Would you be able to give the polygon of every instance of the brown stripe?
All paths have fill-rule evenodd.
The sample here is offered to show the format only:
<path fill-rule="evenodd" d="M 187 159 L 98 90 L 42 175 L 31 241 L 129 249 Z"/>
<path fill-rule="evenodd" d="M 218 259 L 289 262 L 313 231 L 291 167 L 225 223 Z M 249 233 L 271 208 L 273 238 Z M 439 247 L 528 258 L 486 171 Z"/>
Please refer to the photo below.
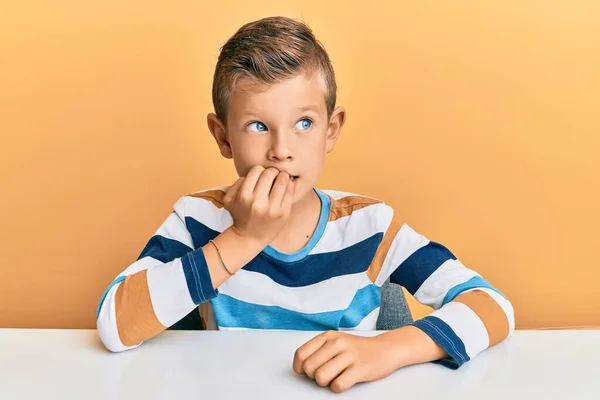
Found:
<path fill-rule="evenodd" d="M 147 270 L 143 270 L 135 274 L 128 276 L 120 285 L 115 295 L 116 320 L 118 333 L 121 341 L 125 346 L 133 346 L 153 337 L 162 331 L 166 329 L 158 320 L 154 312 L 151 302 L 147 280 Z"/>
<path fill-rule="evenodd" d="M 210 190 L 205 192 L 194 193 L 189 195 L 190 197 L 201 198 L 208 201 L 212 202 L 217 208 L 222 208 L 224 204 L 223 199 L 225 192 L 221 190 Z"/>
<path fill-rule="evenodd" d="M 329 221 L 334 221 L 340 218 L 350 215 L 355 211 L 366 207 L 374 204 L 378 204 L 383 203 L 379 200 L 360 196 L 348 196 L 337 200 L 330 198 L 332 204 L 329 219 Z"/>
<path fill-rule="evenodd" d="M 379 246 L 372 261 L 367 270 L 367 274 L 369 278 L 372 282 L 375 282 L 382 268 L 386 255 L 387 255 L 392 243 L 403 224 L 398 218 L 394 217 L 393 218 L 388 228 L 383 237 L 382 241 Z"/>
<path fill-rule="evenodd" d="M 483 323 L 488 333 L 490 343 L 490 347 L 506 338 L 509 332 L 509 326 L 506 314 L 500 305 L 486 292 L 479 290 L 475 290 L 457 296 L 453 301 L 462 303 L 466 305 L 476 313 Z"/>

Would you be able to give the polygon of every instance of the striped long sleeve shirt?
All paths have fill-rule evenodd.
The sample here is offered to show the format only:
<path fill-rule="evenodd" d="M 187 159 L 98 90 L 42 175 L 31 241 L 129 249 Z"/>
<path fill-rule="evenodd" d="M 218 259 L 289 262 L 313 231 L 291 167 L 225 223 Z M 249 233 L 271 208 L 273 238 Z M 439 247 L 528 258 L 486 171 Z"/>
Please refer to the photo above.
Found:
<path fill-rule="evenodd" d="M 443 245 L 429 240 L 402 221 L 390 206 L 378 200 L 349 193 L 315 189 L 322 203 L 317 227 L 306 247 L 292 254 L 283 253 L 269 246 L 217 289 L 213 287 L 202 247 L 233 224 L 232 216 L 223 206 L 224 189 L 215 189 L 183 196 L 175 203 L 173 211 L 150 239 L 137 260 L 116 277 L 103 294 L 97 312 L 97 327 L 101 340 L 110 351 L 121 351 L 136 347 L 177 322 L 198 307 L 205 329 L 235 330 L 244 329 L 287 330 L 374 330 L 380 309 L 382 284 L 388 279 L 404 287 L 420 302 L 435 309 L 431 314 L 413 323 L 443 348 L 450 356 L 446 365 L 457 368 L 485 349 L 507 338 L 514 329 L 513 307 L 504 295 L 476 272 L 466 267 Z"/>

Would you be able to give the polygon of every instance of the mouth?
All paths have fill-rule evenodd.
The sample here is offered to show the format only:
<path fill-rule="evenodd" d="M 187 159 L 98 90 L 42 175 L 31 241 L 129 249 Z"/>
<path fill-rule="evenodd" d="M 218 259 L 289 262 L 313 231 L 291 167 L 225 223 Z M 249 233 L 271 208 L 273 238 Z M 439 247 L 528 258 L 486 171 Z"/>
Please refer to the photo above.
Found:
<path fill-rule="evenodd" d="M 292 175 L 290 172 L 285 170 L 284 168 L 280 169 L 276 167 L 272 167 L 266 166 L 263 168 L 273 168 L 277 169 L 280 173 L 284 172 L 288 174 L 290 179 L 290 180 L 295 181 L 299 179 L 299 176 L 297 175 Z"/>

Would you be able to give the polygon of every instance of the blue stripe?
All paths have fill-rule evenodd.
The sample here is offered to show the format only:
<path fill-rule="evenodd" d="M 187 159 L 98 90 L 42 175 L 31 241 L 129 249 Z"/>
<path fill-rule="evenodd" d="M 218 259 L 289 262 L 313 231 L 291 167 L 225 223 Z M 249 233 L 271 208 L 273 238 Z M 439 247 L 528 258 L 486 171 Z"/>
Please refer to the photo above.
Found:
<path fill-rule="evenodd" d="M 224 294 L 219 295 L 211 301 L 218 325 L 222 327 L 230 327 L 260 329 L 297 330 L 319 331 L 337 329 L 343 327 L 353 327 L 359 324 L 365 316 L 378 307 L 380 302 L 380 288 L 375 285 L 370 285 L 359 290 L 347 309 L 318 313 L 303 313 L 286 309 L 278 306 L 266 306 L 245 302 Z"/>
<path fill-rule="evenodd" d="M 480 276 L 476 276 L 465 282 L 455 286 L 448 291 L 442 303 L 442 306 L 451 301 L 459 295 L 464 292 L 471 289 L 480 288 L 485 288 L 490 289 L 496 292 L 502 296 L 506 298 L 499 290 L 494 287 L 486 280 Z"/>
<path fill-rule="evenodd" d="M 200 222 L 191 217 L 185 217 L 185 222 L 187 230 L 190 232 L 195 249 L 202 247 L 207 244 L 208 244 L 209 240 L 215 239 L 220 233 L 220 232 L 213 230 Z"/>
<path fill-rule="evenodd" d="M 314 254 L 294 263 L 285 263 L 274 259 L 264 253 L 260 253 L 257 257 L 245 266 L 244 270 L 260 273 L 267 276 L 279 284 L 288 287 L 301 287 L 311 285 L 334 277 L 358 273 L 366 271 L 383 237 L 383 233 L 378 233 L 356 244 L 335 252 Z"/>
<path fill-rule="evenodd" d="M 439 318 L 430 315 L 420 320 L 416 321 L 412 324 L 422 330 L 447 352 L 448 354 L 457 364 L 456 369 L 471 359 L 466 352 L 466 351 L 463 341 L 457 336 L 449 325 Z M 442 363 L 442 364 L 452 368 L 452 364 Z"/>
<path fill-rule="evenodd" d="M 309 252 L 314 248 L 321 238 L 328 223 L 330 211 L 330 199 L 326 194 L 316 189 L 314 189 L 321 202 L 321 207 L 319 220 L 316 228 L 311 238 L 305 247 L 294 253 L 289 254 L 281 252 L 269 245 L 264 250 L 265 253 L 271 257 L 284 262 L 289 263 L 298 261 L 308 256 Z"/>
<path fill-rule="evenodd" d="M 181 259 L 184 273 L 188 289 L 193 302 L 197 305 L 217 297 L 218 291 L 214 289 L 207 263 L 202 249 L 198 249 L 188 254 Z"/>
<path fill-rule="evenodd" d="M 179 258 L 193 250 L 186 245 L 176 240 L 167 238 L 160 235 L 154 235 L 149 241 L 138 258 L 138 260 L 148 256 L 158 260 L 164 263 L 170 262 L 177 258 Z"/>
<path fill-rule="evenodd" d="M 435 242 L 429 242 L 427 245 L 417 250 L 406 259 L 391 275 L 391 281 L 405 287 L 413 296 L 425 280 L 446 261 L 452 259 L 457 259 L 447 248 L 440 244 Z"/>
<path fill-rule="evenodd" d="M 309 314 L 301 313 L 283 308 L 278 306 L 267 306 L 250 303 L 239 300 L 227 295 L 221 294 L 211 301 L 218 325 L 222 327 L 238 327 L 258 329 L 300 330 L 311 331 L 320 331 L 334 329 L 338 326 L 339 322 L 343 315 L 344 310 Z"/>
<path fill-rule="evenodd" d="M 355 327 L 360 324 L 363 319 L 373 311 L 380 306 L 381 300 L 381 288 L 375 284 L 371 284 L 357 291 L 355 296 L 341 320 L 339 326 L 341 328 L 350 328 Z"/>
<path fill-rule="evenodd" d="M 459 365 L 458 364 L 454 359 L 450 358 L 443 358 L 445 359 L 436 360 L 432 361 L 432 363 L 439 364 L 451 369 L 455 370 L 458 369 Z"/>
<path fill-rule="evenodd" d="M 102 296 L 99 304 L 97 310 L 96 318 L 98 318 L 101 308 L 106 297 L 111 288 L 126 279 L 126 276 L 119 276 L 112 282 L 104 292 Z"/>
<path fill-rule="evenodd" d="M 358 273 L 366 271 L 383 237 L 382 231 L 360 242 L 341 250 L 334 252 L 314 254 L 292 263 L 281 261 L 273 258 L 264 251 L 260 253 L 243 268 L 248 271 L 257 272 L 267 276 L 279 284 L 288 287 L 301 287 L 313 284 L 338 276 Z M 200 222 L 190 217 L 186 217 L 186 226 L 192 236 L 195 248 L 200 248 L 219 235 L 219 232 L 212 230 Z"/>

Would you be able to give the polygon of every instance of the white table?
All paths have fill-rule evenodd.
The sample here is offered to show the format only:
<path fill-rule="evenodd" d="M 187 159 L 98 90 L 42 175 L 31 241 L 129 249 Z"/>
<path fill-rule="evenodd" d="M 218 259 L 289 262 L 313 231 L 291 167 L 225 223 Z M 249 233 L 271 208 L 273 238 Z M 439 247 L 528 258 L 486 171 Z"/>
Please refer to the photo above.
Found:
<path fill-rule="evenodd" d="M 115 354 L 107 352 L 102 346 L 94 330 L 36 330 L 0 329 L 0 399 L 231 399 L 256 400 L 261 399 L 308 400 L 325 398 L 348 399 L 521 399 L 600 399 L 600 331 L 518 331 L 506 341 L 486 351 L 457 371 L 430 363 L 401 369 L 382 381 L 359 385 L 341 395 L 337 395 L 294 373 L 291 367 L 295 349 L 316 334 L 308 332 L 167 332 L 131 351 Z"/>

